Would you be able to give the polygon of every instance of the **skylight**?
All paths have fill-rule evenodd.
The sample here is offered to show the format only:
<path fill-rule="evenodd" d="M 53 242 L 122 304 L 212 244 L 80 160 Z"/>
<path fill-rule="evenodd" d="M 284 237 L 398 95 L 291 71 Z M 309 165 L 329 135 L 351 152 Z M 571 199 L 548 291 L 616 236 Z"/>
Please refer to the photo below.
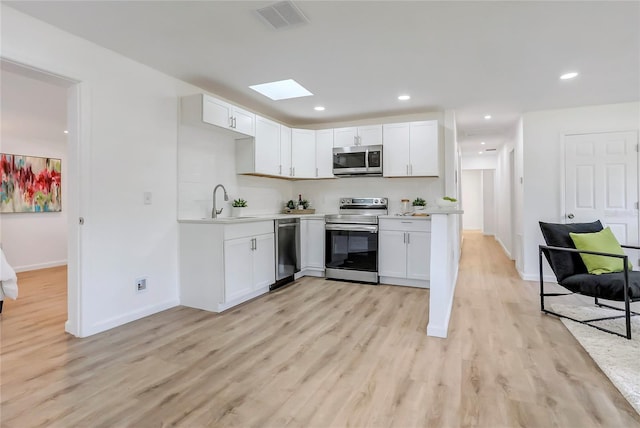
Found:
<path fill-rule="evenodd" d="M 293 79 L 284 80 L 266 83 L 248 86 L 252 89 L 273 100 L 279 100 L 295 98 L 308 96 L 312 96 L 313 94 Z"/>

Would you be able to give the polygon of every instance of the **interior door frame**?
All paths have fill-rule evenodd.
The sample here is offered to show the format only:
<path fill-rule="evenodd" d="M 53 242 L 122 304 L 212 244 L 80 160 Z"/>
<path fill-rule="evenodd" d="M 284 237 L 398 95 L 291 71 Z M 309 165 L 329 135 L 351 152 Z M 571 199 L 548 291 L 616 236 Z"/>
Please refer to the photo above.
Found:
<path fill-rule="evenodd" d="M 560 218 L 562 223 L 567 223 L 566 202 L 566 174 L 567 170 L 566 161 L 566 153 L 567 137 L 573 136 L 584 135 L 602 134 L 628 132 L 636 134 L 636 144 L 640 144 L 640 130 L 636 129 L 619 129 L 617 130 L 607 130 L 587 132 L 583 131 L 577 131 L 573 132 L 567 131 L 563 132 L 561 136 L 561 152 L 560 156 L 561 164 L 561 178 L 560 201 Z M 637 161 L 636 178 L 638 182 L 638 192 L 636 196 L 639 202 L 640 200 L 640 152 L 638 149 L 636 152 Z M 635 238 L 640 244 L 640 213 L 638 216 L 638 226 L 639 236 Z"/>
<path fill-rule="evenodd" d="M 67 127 L 69 131 L 67 143 L 67 193 L 66 198 L 67 224 L 67 320 L 64 325 L 65 331 L 76 337 L 84 337 L 82 312 L 84 267 L 83 258 L 83 242 L 87 234 L 82 232 L 79 221 L 86 210 L 84 205 L 88 200 L 90 185 L 89 151 L 87 145 L 90 140 L 90 100 L 89 96 L 90 92 L 88 83 L 72 76 L 71 72 L 58 70 L 51 64 L 35 64 L 29 59 L 0 55 L 0 61 L 24 72 L 25 75 L 37 76 L 42 79 L 60 82 L 61 86 L 67 87 Z"/>

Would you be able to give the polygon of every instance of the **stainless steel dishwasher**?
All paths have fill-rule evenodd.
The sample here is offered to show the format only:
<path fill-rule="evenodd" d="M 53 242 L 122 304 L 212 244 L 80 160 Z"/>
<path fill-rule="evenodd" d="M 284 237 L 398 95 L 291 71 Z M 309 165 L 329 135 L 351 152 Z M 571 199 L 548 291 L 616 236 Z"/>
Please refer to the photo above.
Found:
<path fill-rule="evenodd" d="M 300 271 L 301 258 L 300 253 L 300 218 L 275 219 L 275 244 L 276 264 L 275 268 L 276 274 L 276 282 L 270 286 L 270 290 L 276 289 L 290 282 L 294 281 L 294 274 Z"/>

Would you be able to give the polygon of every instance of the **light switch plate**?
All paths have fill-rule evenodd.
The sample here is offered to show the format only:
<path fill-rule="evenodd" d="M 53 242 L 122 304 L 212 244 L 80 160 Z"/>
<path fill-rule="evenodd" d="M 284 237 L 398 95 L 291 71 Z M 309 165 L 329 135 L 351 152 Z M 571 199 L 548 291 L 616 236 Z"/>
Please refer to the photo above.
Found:
<path fill-rule="evenodd" d="M 144 204 L 147 205 L 151 205 L 152 203 L 152 193 L 147 191 L 148 192 L 144 192 Z"/>

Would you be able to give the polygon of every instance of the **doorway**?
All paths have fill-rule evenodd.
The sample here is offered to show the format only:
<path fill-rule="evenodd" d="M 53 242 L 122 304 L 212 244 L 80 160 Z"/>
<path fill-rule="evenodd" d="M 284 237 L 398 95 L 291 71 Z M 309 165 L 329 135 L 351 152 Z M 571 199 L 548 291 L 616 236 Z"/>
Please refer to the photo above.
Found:
<path fill-rule="evenodd" d="M 43 213 L 3 213 L 0 231 L 4 252 L 16 271 L 21 272 L 64 266 L 67 271 L 67 319 L 64 330 L 76 336 L 80 335 L 79 317 L 80 307 L 79 279 L 80 233 L 77 221 L 79 202 L 79 86 L 78 82 L 2 58 L 0 62 L 3 86 L 2 107 L 2 146 L 0 152 L 21 155 L 61 159 L 61 199 L 62 211 Z"/>

